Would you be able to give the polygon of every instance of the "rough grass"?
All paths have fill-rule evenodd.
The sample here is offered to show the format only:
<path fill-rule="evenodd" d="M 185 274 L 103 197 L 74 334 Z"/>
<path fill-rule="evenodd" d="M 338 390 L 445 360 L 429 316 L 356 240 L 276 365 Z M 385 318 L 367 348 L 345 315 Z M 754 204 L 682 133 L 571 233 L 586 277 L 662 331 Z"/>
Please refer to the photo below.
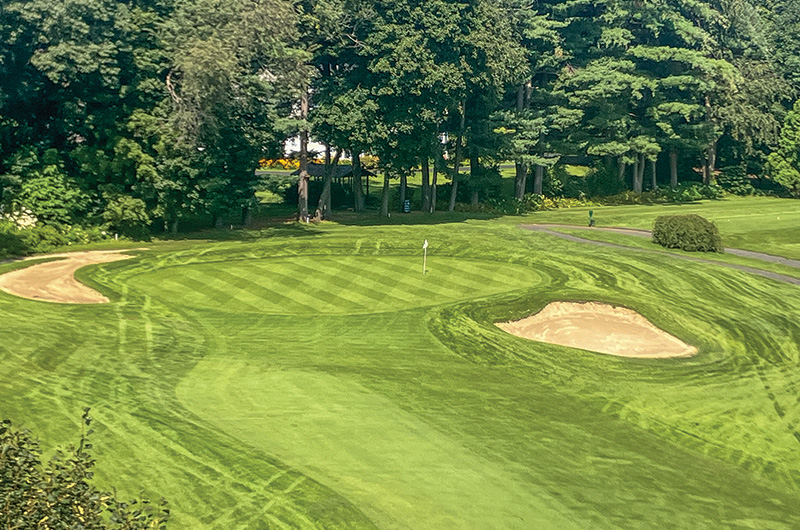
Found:
<path fill-rule="evenodd" d="M 227 241 L 181 241 L 155 245 L 135 260 L 101 265 L 81 273 L 115 301 L 107 306 L 64 306 L 22 300 L 0 293 L 0 394 L 0 414 L 32 428 L 49 445 L 74 439 L 81 406 L 94 406 L 100 481 L 116 484 L 127 494 L 165 495 L 172 503 L 174 528 L 797 528 L 800 524 L 800 433 L 800 289 L 725 268 L 676 260 L 668 256 L 593 247 L 517 229 L 515 219 L 412 226 L 324 226 L 313 229 L 273 229 Z M 700 348 L 696 358 L 674 360 L 623 359 L 527 341 L 501 332 L 492 322 L 529 315 L 553 300 L 596 300 L 630 306 L 667 331 Z M 421 242 L 430 240 L 429 276 L 421 275 Z M 630 216 L 644 224 L 642 212 Z"/>

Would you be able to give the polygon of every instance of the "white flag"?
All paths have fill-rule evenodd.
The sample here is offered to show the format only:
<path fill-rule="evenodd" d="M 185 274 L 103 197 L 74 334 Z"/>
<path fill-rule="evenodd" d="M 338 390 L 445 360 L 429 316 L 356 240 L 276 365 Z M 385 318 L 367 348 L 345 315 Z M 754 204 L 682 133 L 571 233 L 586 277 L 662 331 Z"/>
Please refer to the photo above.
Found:
<path fill-rule="evenodd" d="M 428 247 L 428 242 L 426 238 L 423 245 L 423 249 L 427 249 Z"/>

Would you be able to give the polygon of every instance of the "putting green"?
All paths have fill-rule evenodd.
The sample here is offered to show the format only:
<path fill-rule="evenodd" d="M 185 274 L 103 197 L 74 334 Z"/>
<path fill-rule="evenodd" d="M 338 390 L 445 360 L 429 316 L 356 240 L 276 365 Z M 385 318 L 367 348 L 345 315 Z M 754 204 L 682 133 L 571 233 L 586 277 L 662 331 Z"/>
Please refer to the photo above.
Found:
<path fill-rule="evenodd" d="M 130 286 L 165 302 L 190 307 L 202 307 L 231 312 L 251 312 L 281 314 L 302 314 L 329 313 L 348 314 L 392 311 L 433 305 L 533 287 L 539 283 L 539 276 L 531 269 L 517 265 L 442 257 L 430 261 L 427 274 L 422 275 L 420 256 L 355 257 L 351 256 L 302 256 L 289 258 L 215 262 L 166 267 L 131 277 Z"/>

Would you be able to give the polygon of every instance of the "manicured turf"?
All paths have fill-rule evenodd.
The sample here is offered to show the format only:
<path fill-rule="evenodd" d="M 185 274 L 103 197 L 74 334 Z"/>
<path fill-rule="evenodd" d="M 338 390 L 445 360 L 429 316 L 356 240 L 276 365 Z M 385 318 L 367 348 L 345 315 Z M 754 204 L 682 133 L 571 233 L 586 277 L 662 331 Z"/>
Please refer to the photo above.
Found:
<path fill-rule="evenodd" d="M 537 213 L 531 216 L 537 222 L 587 225 L 588 211 L 593 209 L 598 226 L 615 226 L 651 229 L 656 216 L 670 214 L 699 214 L 715 222 L 719 228 L 726 246 L 747 249 L 796 259 L 800 259 L 800 204 L 797 200 L 762 197 L 745 198 L 729 197 L 722 200 L 707 201 L 691 204 L 656 206 L 622 206 L 579 208 Z"/>
<path fill-rule="evenodd" d="M 75 439 L 81 407 L 91 405 L 97 420 L 98 479 L 129 494 L 165 495 L 172 503 L 174 528 L 798 528 L 800 519 L 800 288 L 720 267 L 680 261 L 668 255 L 600 248 L 517 229 L 520 218 L 418 226 L 328 226 L 270 230 L 225 241 L 184 241 L 153 245 L 137 259 L 95 267 L 80 274 L 113 298 L 107 306 L 64 306 L 22 300 L 0 293 L 0 395 L 0 414 L 34 429 L 47 446 Z M 630 306 L 667 331 L 701 348 L 696 358 L 652 361 L 619 358 L 531 342 L 505 334 L 492 322 L 529 315 L 553 300 L 597 300 Z M 428 276 L 421 275 L 421 242 L 431 241 Z M 579 211 L 528 217 L 567 223 Z M 645 223 L 638 209 L 630 218 Z"/>

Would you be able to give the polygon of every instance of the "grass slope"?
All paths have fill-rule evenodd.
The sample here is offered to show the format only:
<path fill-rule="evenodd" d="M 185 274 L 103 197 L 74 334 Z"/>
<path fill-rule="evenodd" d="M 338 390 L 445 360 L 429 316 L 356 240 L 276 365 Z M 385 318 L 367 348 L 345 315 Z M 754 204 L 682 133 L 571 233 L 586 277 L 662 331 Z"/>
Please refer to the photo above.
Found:
<path fill-rule="evenodd" d="M 65 306 L 22 300 L 0 293 L 0 370 L 0 414 L 35 429 L 48 445 L 69 441 L 82 405 L 93 405 L 99 430 L 95 436 L 101 482 L 117 484 L 126 494 L 164 495 L 172 502 L 175 528 L 795 528 L 800 526 L 800 433 L 800 289 L 736 271 L 657 255 L 593 247 L 516 229 L 516 219 L 421 226 L 329 226 L 268 231 L 236 241 L 186 241 L 157 245 L 134 260 L 103 265 L 81 273 L 115 301 L 107 306 Z M 527 341 L 502 333 L 492 322 L 523 316 L 557 300 L 602 300 L 633 307 L 662 328 L 701 348 L 692 359 L 649 361 L 618 358 Z M 429 275 L 421 276 L 421 241 L 431 240 Z"/>

